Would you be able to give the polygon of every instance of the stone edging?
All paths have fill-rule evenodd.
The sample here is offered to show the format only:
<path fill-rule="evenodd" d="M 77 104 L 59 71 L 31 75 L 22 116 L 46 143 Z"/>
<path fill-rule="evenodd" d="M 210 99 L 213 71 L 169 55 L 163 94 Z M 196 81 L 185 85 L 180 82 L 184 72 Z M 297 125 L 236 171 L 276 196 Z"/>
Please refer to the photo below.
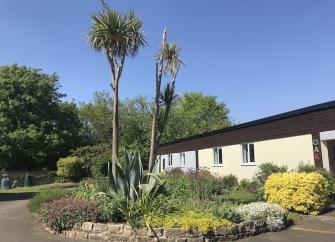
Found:
<path fill-rule="evenodd" d="M 234 225 L 228 229 L 222 228 L 210 234 L 204 235 L 197 230 L 189 231 L 179 228 L 154 228 L 154 233 L 146 228 L 142 228 L 135 230 L 130 226 L 125 224 L 99 223 L 84 222 L 82 225 L 77 224 L 72 230 L 62 232 L 61 235 L 66 237 L 90 240 L 110 241 L 127 242 L 147 242 L 151 241 L 170 242 L 208 242 L 231 241 L 260 234 L 269 231 L 264 220 L 257 220 L 253 221 L 247 221 Z M 53 230 L 46 228 L 48 232 L 55 234 Z"/>

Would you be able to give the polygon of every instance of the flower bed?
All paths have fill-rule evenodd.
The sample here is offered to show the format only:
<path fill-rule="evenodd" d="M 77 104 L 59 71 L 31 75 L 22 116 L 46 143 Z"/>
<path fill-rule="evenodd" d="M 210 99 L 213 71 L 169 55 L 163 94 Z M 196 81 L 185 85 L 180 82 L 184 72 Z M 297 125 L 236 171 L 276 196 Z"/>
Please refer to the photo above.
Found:
<path fill-rule="evenodd" d="M 177 228 L 155 228 L 151 230 L 144 228 L 134 229 L 130 226 L 125 224 L 114 224 L 108 223 L 108 224 L 85 222 L 81 225 L 77 223 L 72 230 L 64 231 L 60 235 L 73 238 L 106 241 L 119 241 L 130 242 L 139 241 L 143 242 L 150 241 L 166 241 L 173 242 L 177 241 L 192 242 L 215 241 L 230 241 L 252 236 L 269 231 L 265 220 L 261 219 L 257 220 L 246 221 L 232 226 L 228 228 L 221 228 L 205 235 L 197 230 L 186 231 L 185 229 Z M 56 231 L 46 228 L 51 233 L 56 234 Z"/>

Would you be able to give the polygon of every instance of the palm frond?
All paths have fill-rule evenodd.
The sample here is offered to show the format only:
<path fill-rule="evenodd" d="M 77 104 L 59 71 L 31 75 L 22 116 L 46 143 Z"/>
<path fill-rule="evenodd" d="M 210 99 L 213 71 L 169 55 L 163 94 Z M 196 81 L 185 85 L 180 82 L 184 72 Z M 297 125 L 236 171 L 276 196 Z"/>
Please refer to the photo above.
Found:
<path fill-rule="evenodd" d="M 105 6 L 103 10 L 99 13 L 92 15 L 92 24 L 87 35 L 87 39 L 89 43 L 96 51 L 100 51 L 104 50 L 110 57 L 122 57 L 128 55 L 135 56 L 140 48 L 146 45 L 146 42 L 143 30 L 143 24 L 141 20 L 135 15 L 133 11 L 130 11 L 124 15 L 122 15 L 116 11 Z"/>

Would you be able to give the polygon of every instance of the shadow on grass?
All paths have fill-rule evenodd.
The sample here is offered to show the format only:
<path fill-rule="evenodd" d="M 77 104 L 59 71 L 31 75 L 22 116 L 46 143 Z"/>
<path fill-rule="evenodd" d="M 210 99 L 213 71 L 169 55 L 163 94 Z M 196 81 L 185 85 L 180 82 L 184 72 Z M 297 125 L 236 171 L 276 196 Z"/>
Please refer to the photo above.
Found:
<path fill-rule="evenodd" d="M 24 192 L 22 193 L 0 193 L 0 202 L 10 201 L 21 200 L 27 200 L 32 198 L 36 193 L 37 192 Z"/>

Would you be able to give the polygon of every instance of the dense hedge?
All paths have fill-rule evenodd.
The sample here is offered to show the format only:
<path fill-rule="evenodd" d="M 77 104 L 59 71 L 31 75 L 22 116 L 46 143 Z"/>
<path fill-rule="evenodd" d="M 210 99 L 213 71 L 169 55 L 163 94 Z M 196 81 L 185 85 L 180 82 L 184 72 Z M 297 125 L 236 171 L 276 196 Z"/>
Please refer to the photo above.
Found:
<path fill-rule="evenodd" d="M 84 177 L 85 175 L 85 171 L 83 167 L 84 166 L 84 162 L 79 158 L 75 156 L 71 156 L 57 160 L 57 176 L 61 179 L 59 180 L 65 182 L 72 181 L 78 181 Z"/>
<path fill-rule="evenodd" d="M 297 212 L 301 212 L 306 214 L 317 215 L 325 206 L 328 198 L 327 195 L 328 194 L 327 189 L 328 186 L 327 181 L 323 176 L 315 172 L 310 173 L 280 173 L 271 175 L 267 180 L 265 184 L 264 194 L 268 202 L 281 204 L 285 208 L 293 210 Z"/>

